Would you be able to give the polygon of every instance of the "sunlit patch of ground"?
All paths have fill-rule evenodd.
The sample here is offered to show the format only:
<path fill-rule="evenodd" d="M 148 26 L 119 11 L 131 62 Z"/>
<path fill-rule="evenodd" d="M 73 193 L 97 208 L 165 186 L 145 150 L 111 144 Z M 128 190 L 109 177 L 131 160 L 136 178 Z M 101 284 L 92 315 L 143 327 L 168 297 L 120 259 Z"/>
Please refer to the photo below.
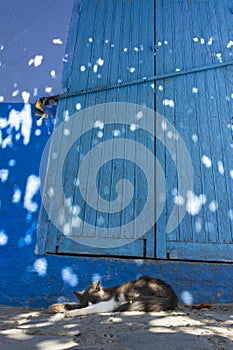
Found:
<path fill-rule="evenodd" d="M 44 309 L 5 307 L 0 307 L 0 350 L 11 349 L 36 349 L 40 350 L 53 349 L 119 349 L 123 350 L 159 349 L 174 350 L 191 349 L 200 350 L 233 349 L 233 304 L 213 305 L 211 309 L 193 310 L 189 307 L 182 307 L 178 310 L 172 312 L 150 313 L 133 312 L 121 313 L 111 313 L 64 319 L 63 314 L 51 315 Z"/>

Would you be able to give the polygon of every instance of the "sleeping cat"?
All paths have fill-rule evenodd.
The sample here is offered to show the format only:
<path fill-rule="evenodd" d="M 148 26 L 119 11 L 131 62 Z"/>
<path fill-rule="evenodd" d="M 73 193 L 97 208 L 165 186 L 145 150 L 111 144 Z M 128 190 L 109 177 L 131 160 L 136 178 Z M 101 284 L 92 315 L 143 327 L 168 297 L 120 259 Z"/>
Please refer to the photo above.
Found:
<path fill-rule="evenodd" d="M 49 312 L 64 312 L 66 317 L 82 316 L 97 313 L 112 312 L 133 311 L 156 312 L 166 310 L 174 310 L 177 306 L 177 297 L 171 286 L 162 280 L 148 276 L 144 276 L 136 280 L 124 283 L 114 287 L 104 288 L 100 286 L 100 281 L 91 283 L 86 290 L 79 292 L 74 292 L 79 301 L 79 304 L 54 304 L 49 307 Z"/>

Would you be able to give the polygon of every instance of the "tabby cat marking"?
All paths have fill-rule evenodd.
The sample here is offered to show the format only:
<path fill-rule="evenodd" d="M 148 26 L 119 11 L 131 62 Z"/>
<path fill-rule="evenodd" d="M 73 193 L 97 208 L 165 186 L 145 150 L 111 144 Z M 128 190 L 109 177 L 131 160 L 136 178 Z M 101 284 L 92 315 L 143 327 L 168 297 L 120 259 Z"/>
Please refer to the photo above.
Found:
<path fill-rule="evenodd" d="M 65 316 L 68 317 L 81 316 L 95 313 L 125 311 L 133 311 L 156 312 L 166 310 L 174 310 L 177 306 L 177 297 L 171 286 L 164 281 L 163 280 L 148 276 L 144 276 L 136 280 L 124 283 L 114 287 L 104 288 L 100 285 L 100 281 L 91 283 L 86 290 L 79 292 L 74 291 L 74 293 L 77 297 L 79 301 L 79 304 L 52 304 L 49 309 L 52 312 L 65 312 Z"/>

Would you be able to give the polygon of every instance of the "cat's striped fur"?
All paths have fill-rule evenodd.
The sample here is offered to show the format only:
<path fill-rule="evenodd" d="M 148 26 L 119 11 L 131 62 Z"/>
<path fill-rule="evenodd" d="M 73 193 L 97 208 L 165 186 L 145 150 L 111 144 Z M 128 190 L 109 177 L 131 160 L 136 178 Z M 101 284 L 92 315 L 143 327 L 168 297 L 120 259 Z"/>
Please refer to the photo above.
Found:
<path fill-rule="evenodd" d="M 101 287 L 100 282 L 94 282 L 90 284 L 86 290 L 79 292 L 73 292 L 79 300 L 79 304 L 52 304 L 49 309 L 52 312 L 64 312 L 66 317 L 82 316 L 95 313 L 124 311 L 133 311 L 156 312 L 164 310 L 172 310 L 176 308 L 177 304 L 177 297 L 171 286 L 162 280 L 148 276 L 144 276 L 136 280 L 124 283 L 114 287 L 105 288 Z"/>

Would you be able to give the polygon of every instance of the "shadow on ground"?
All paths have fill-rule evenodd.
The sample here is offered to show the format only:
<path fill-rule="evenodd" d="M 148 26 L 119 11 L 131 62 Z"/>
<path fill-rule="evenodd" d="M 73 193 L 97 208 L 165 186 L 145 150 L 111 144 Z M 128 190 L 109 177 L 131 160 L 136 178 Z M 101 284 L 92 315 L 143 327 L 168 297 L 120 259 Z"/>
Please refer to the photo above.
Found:
<path fill-rule="evenodd" d="M 233 349 L 233 305 L 216 305 L 210 310 L 202 310 L 198 311 L 183 307 L 178 311 L 148 314 L 138 313 L 117 313 L 94 315 L 80 318 L 64 319 L 62 314 L 52 315 L 43 309 L 0 307 L 0 350 L 19 349 L 25 350 L 29 349 L 44 350 L 80 349 L 87 350 L 98 349 L 141 350 L 145 349 L 174 350 L 210 350 L 228 350 Z"/>

